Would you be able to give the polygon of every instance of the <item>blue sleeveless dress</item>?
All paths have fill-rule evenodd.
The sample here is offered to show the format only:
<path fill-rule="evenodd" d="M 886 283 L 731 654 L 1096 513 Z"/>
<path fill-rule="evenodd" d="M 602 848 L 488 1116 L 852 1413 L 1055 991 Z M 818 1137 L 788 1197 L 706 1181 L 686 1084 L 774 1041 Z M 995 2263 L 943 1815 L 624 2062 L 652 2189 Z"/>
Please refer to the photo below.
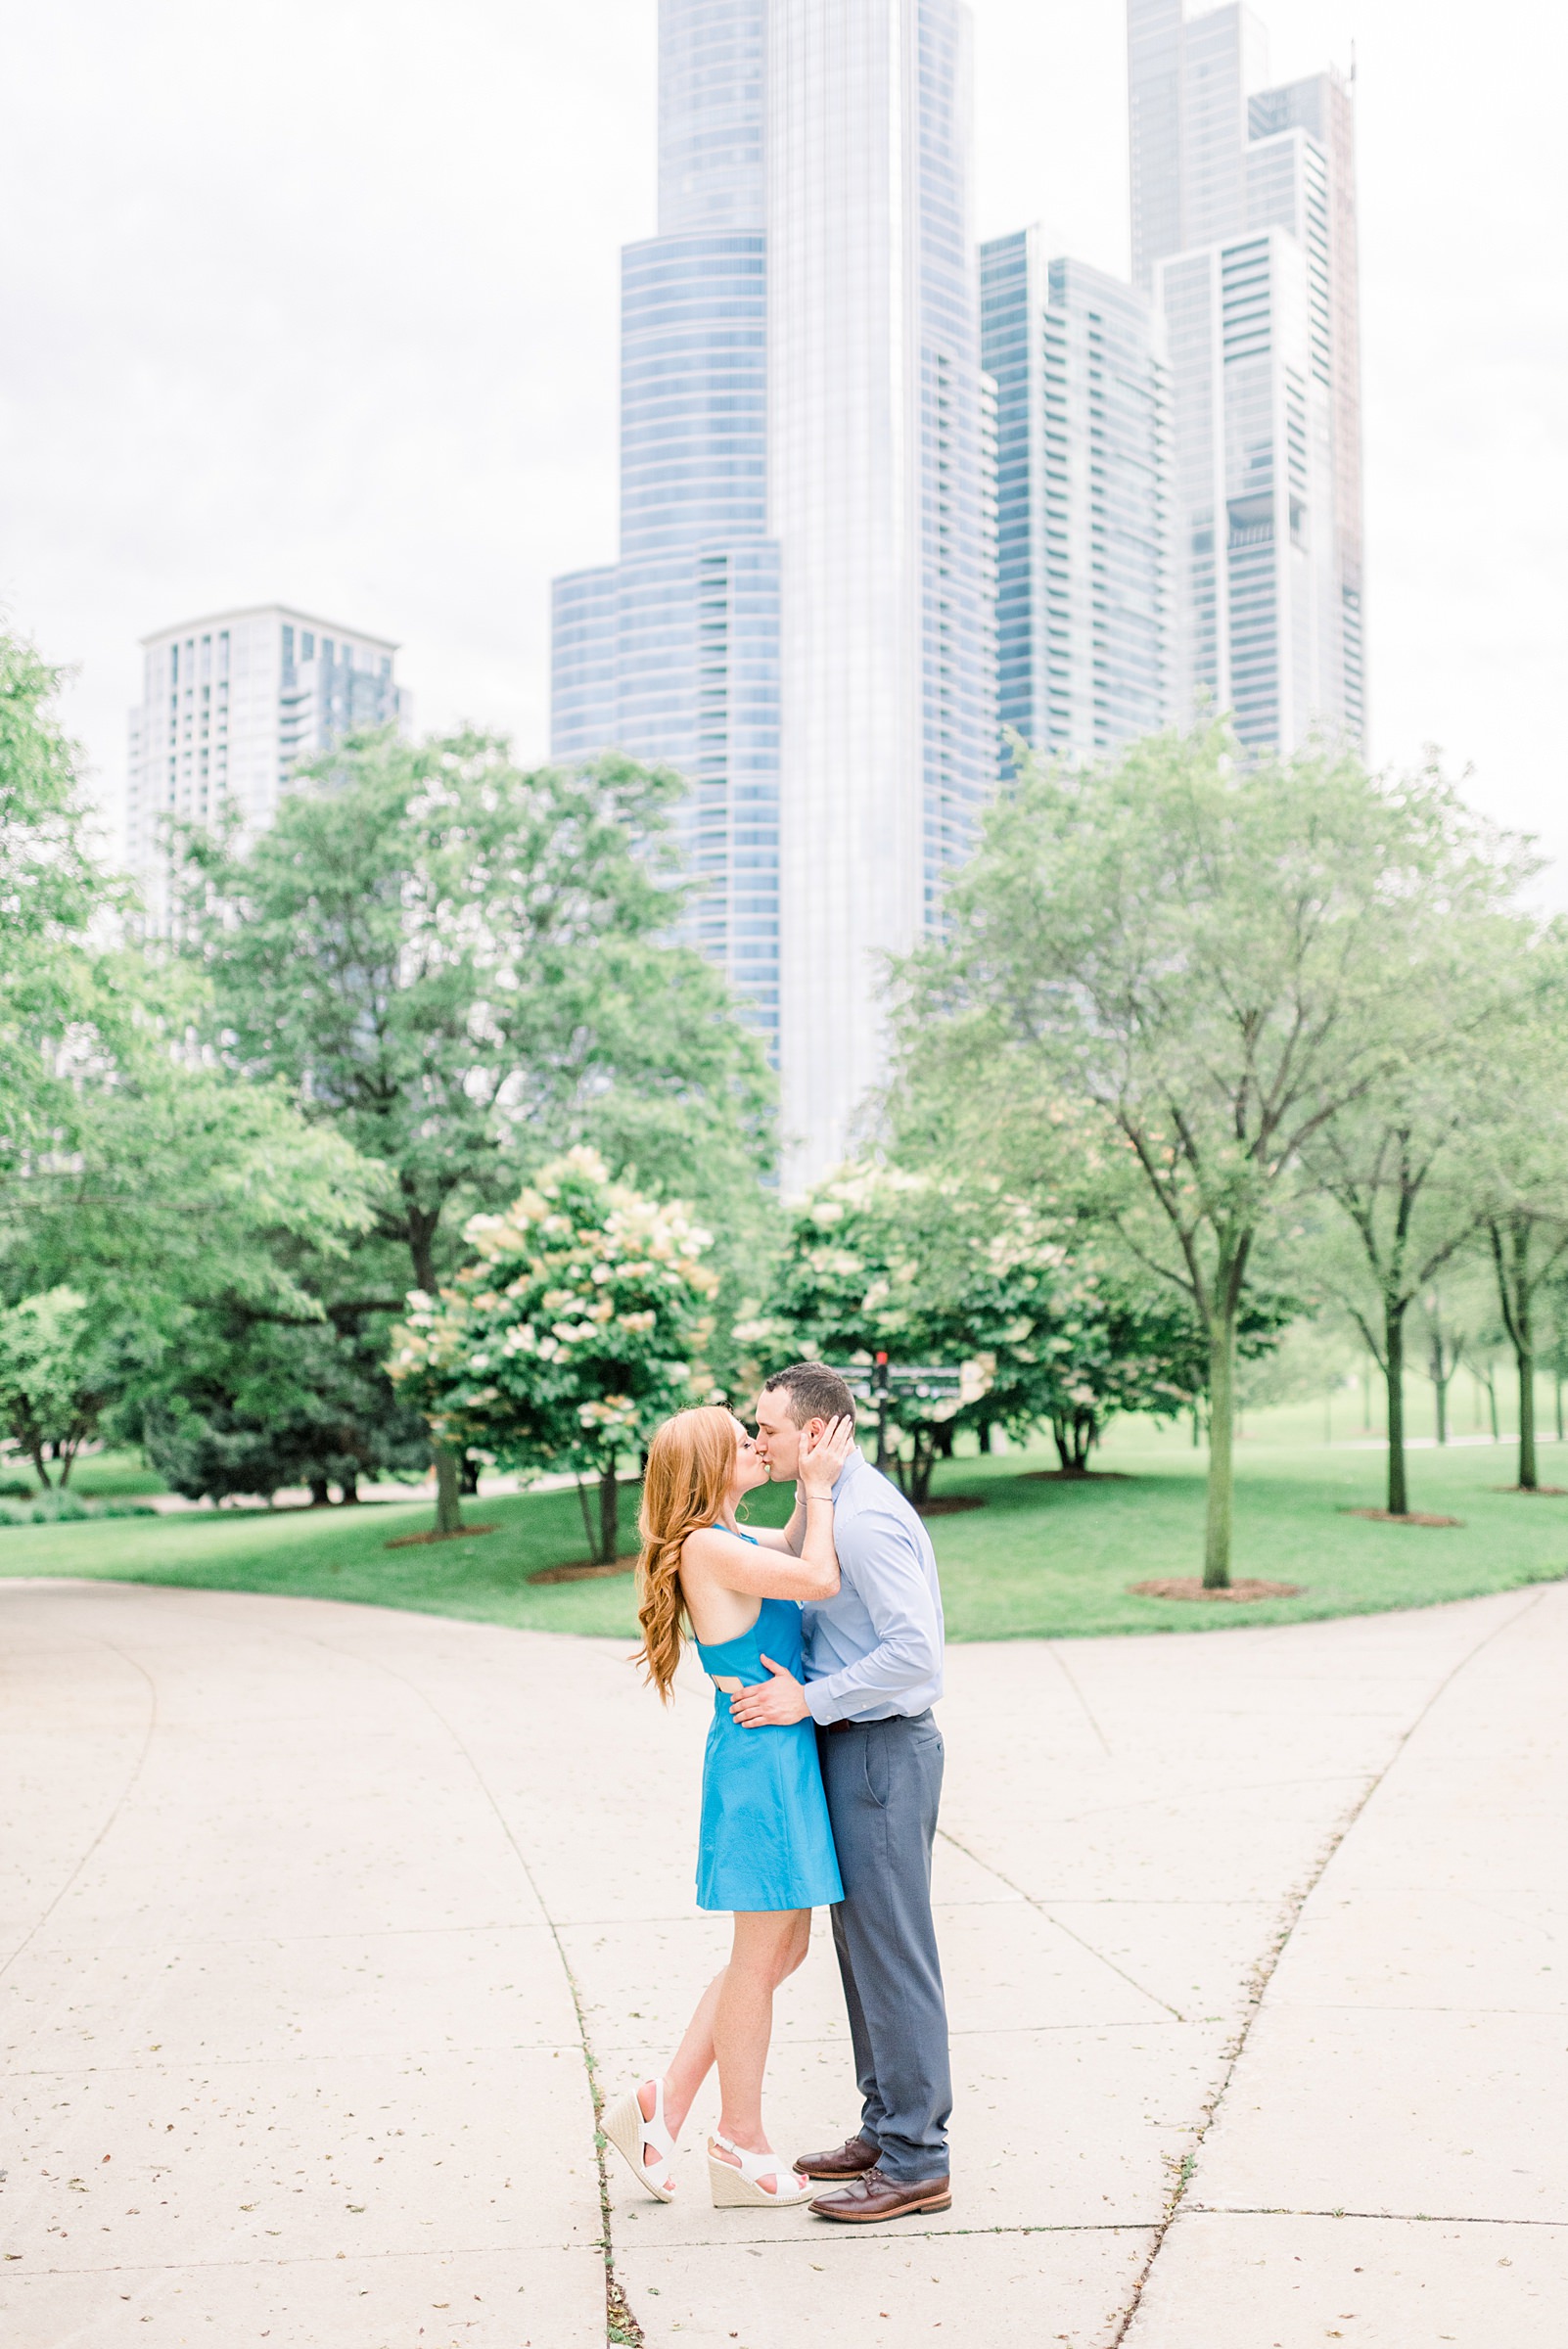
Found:
<path fill-rule="evenodd" d="M 698 1906 L 709 1911 L 784 1911 L 838 1904 L 844 1898 L 818 1763 L 812 1721 L 745 1729 L 732 1719 L 729 1693 L 717 1688 L 705 1753 L 697 1886 Z M 705 1670 L 751 1685 L 771 1678 L 760 1659 L 763 1652 L 801 1678 L 803 1655 L 801 1609 L 795 1602 L 763 1597 L 757 1622 L 747 1633 L 725 1642 L 697 1645 Z"/>

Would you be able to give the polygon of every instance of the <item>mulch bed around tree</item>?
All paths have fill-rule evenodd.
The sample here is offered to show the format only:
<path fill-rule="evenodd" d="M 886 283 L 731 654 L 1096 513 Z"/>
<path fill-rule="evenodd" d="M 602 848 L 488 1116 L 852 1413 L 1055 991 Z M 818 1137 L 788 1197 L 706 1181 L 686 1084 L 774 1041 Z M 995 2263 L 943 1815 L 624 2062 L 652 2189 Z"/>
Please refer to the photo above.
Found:
<path fill-rule="evenodd" d="M 919 1505 L 918 1513 L 923 1517 L 954 1514 L 982 1508 L 987 1505 L 986 1497 L 977 1496 L 948 1496 L 928 1499 Z"/>
<path fill-rule="evenodd" d="M 1129 1586 L 1130 1594 L 1161 1599 L 1242 1602 L 1300 1595 L 1306 1587 L 1254 1579 L 1242 1579 L 1223 1589 L 1207 1589 L 1199 1577 L 1155 1579 Z"/>
<path fill-rule="evenodd" d="M 1418 1512 L 1400 1514 L 1373 1507 L 1342 1508 L 1339 1512 L 1373 1522 L 1415 1527 L 1442 1528 L 1462 1526 L 1463 1521 L 1452 1516 Z"/>
<path fill-rule="evenodd" d="M 1489 1488 L 1494 1492 L 1503 1494 L 1522 1494 L 1538 1497 L 1568 1497 L 1568 1488 L 1560 1488 L 1551 1486 L 1527 1488 L 1519 1485 L 1511 1485 L 1506 1487 Z"/>
<path fill-rule="evenodd" d="M 594 1579 L 607 1579 L 628 1574 L 634 1570 L 638 1561 L 638 1553 L 626 1553 L 608 1563 L 578 1562 L 557 1565 L 537 1570 L 526 1579 L 530 1586 L 539 1586 L 570 1583 Z"/>
<path fill-rule="evenodd" d="M 1115 1471 L 1072 1470 L 1059 1468 L 1025 1472 L 1019 1481 L 1059 1481 L 1076 1484 L 1097 1481 L 1134 1481 L 1125 1472 Z"/>
<path fill-rule="evenodd" d="M 500 1529 L 493 1525 L 463 1526 L 448 1532 L 434 1531 L 389 1540 L 384 1545 L 391 1548 L 431 1544 L 486 1535 Z"/>

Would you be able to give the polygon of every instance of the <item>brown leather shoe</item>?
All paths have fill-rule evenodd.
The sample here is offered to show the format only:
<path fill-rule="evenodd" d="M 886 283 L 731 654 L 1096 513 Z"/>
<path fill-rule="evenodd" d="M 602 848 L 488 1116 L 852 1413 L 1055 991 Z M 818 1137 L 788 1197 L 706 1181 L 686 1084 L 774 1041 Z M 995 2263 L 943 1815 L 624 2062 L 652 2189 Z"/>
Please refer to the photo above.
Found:
<path fill-rule="evenodd" d="M 797 2158 L 793 2166 L 798 2171 L 813 2179 L 841 2182 L 859 2176 L 875 2167 L 879 2157 L 879 2148 L 863 2137 L 855 2135 L 831 2151 Z"/>
<path fill-rule="evenodd" d="M 814 2199 L 807 2205 L 812 2214 L 843 2223 L 875 2223 L 917 2213 L 943 2211 L 951 2207 L 950 2182 L 947 2177 L 904 2184 L 889 2179 L 874 2166 L 843 2188 Z"/>

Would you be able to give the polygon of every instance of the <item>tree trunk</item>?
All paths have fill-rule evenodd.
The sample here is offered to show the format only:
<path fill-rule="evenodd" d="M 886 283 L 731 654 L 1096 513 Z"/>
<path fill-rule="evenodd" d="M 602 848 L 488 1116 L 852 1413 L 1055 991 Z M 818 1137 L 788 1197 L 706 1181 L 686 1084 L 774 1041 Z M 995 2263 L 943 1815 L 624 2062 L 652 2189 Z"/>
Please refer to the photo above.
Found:
<path fill-rule="evenodd" d="M 1533 1283 L 1530 1265 L 1531 1225 L 1528 1216 L 1515 1214 L 1505 1226 L 1492 1224 L 1492 1240 L 1503 1320 L 1515 1356 L 1519 1397 L 1518 1488 L 1532 1492 L 1538 1489 L 1535 1408 L 1535 1354 L 1532 1310 Z"/>
<path fill-rule="evenodd" d="M 481 1469 L 480 1462 L 466 1451 L 460 1454 L 460 1492 L 464 1497 L 478 1497 Z"/>
<path fill-rule="evenodd" d="M 341 1501 L 345 1505 L 358 1505 L 360 1498 L 357 1488 L 357 1471 L 351 1469 L 340 1479 Z"/>
<path fill-rule="evenodd" d="M 44 1449 L 41 1442 L 29 1446 L 29 1452 L 42 1490 L 46 1492 L 54 1489 L 48 1473 Z"/>
<path fill-rule="evenodd" d="M 909 1498 L 917 1510 L 924 1507 L 929 1498 L 932 1474 L 937 1451 L 936 1433 L 932 1428 L 917 1427 L 913 1434 Z"/>
<path fill-rule="evenodd" d="M 988 1419 L 981 1421 L 977 1431 L 978 1443 L 978 1451 L 981 1455 L 991 1455 L 992 1451 L 993 1422 Z M 1559 1419 L 1560 1417 L 1560 1388 L 1559 1390 Z M 1561 1432 L 1559 1424 L 1559 1437 Z"/>
<path fill-rule="evenodd" d="M 1536 1492 L 1539 1482 L 1537 1456 L 1535 1394 L 1535 1361 L 1533 1349 L 1527 1345 L 1518 1355 L 1519 1409 L 1520 1418 L 1518 1482 L 1521 1490 Z"/>
<path fill-rule="evenodd" d="M 1096 1425 L 1092 1412 L 1077 1411 L 1070 1416 L 1066 1413 L 1052 1414 L 1052 1432 L 1063 1475 L 1086 1476 L 1088 1472 L 1088 1456 L 1095 1439 Z"/>
<path fill-rule="evenodd" d="M 1209 1379 L 1209 1459 L 1203 1582 L 1206 1589 L 1229 1588 L 1233 1514 L 1233 1439 L 1235 1324 L 1234 1307 L 1227 1303 L 1217 1310 L 1210 1319 Z"/>
<path fill-rule="evenodd" d="M 1448 1444 L 1448 1410 L 1447 1400 L 1449 1384 L 1455 1364 L 1452 1364 L 1445 1371 L 1445 1358 L 1442 1339 L 1440 1334 L 1433 1336 L 1430 1354 L 1429 1375 L 1434 1389 L 1436 1432 L 1437 1445 L 1441 1448 Z"/>
<path fill-rule="evenodd" d="M 326 1507 L 330 1505 L 330 1493 L 328 1479 L 324 1475 L 308 1477 L 307 1486 L 310 1496 L 310 1507 Z"/>
<path fill-rule="evenodd" d="M 458 1456 L 451 1449 L 433 1440 L 432 1449 L 437 1477 L 436 1513 L 436 1532 L 447 1534 L 461 1530 L 460 1481 Z"/>
<path fill-rule="evenodd" d="M 1500 1442 L 1500 1438 L 1497 1399 L 1495 1366 L 1489 1362 L 1485 1384 L 1485 1388 L 1489 1407 L 1492 1443 L 1496 1445 Z"/>
<path fill-rule="evenodd" d="M 619 1554 L 619 1520 L 620 1493 L 616 1462 L 613 1456 L 609 1465 L 601 1467 L 598 1480 L 598 1543 L 596 1562 L 607 1565 L 613 1563 Z"/>
<path fill-rule="evenodd" d="M 1403 1517 L 1408 1513 L 1407 1484 L 1405 1446 L 1404 1385 L 1405 1307 L 1385 1298 L 1384 1325 L 1388 1429 L 1387 1508 L 1390 1514 Z"/>
<path fill-rule="evenodd" d="M 432 1452 L 437 1478 L 435 1530 L 438 1534 L 456 1533 L 462 1529 L 459 1455 L 438 1441 L 432 1433 Z M 407 1230 L 416 1287 L 433 1298 L 436 1292 L 434 1242 L 439 1217 L 410 1210 Z"/>

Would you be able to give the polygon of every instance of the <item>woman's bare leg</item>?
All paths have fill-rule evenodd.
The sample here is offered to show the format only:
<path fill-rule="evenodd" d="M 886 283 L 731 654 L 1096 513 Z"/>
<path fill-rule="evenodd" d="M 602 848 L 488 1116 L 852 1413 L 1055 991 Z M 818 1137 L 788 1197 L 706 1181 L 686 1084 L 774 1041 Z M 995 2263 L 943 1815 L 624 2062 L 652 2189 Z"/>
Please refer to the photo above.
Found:
<path fill-rule="evenodd" d="M 715 2061 L 714 2018 L 727 1969 L 723 1969 L 709 1983 L 694 2011 L 678 2049 L 664 2075 L 666 2121 L 672 2135 L 678 2136 L 696 2096 Z M 640 2092 L 640 2104 L 645 2118 L 652 2118 L 654 2097 L 652 2082 Z"/>
<path fill-rule="evenodd" d="M 720 2132 L 747 2152 L 768 2150 L 761 2115 L 761 2091 L 771 2034 L 774 1989 L 802 1962 L 809 1943 L 809 1911 L 786 1911 L 736 1912 L 731 1959 L 721 1978 L 714 2018 L 714 2042 L 721 2092 Z"/>
<path fill-rule="evenodd" d="M 736 2143 L 751 2151 L 761 2150 L 761 2085 L 770 2039 L 773 1990 L 805 1959 L 809 1944 L 809 1911 L 736 1913 L 731 1960 L 707 1986 L 664 2077 L 666 2121 L 672 2135 L 678 2136 L 699 2089 L 716 2060 L 719 2064 L 722 2100 L 720 2130 Z M 653 2083 L 645 2084 L 638 2096 L 644 2118 L 653 2117 Z M 734 2096 L 728 2084 L 733 2070 L 736 2084 Z M 737 2121 L 737 2107 L 752 2117 Z"/>

